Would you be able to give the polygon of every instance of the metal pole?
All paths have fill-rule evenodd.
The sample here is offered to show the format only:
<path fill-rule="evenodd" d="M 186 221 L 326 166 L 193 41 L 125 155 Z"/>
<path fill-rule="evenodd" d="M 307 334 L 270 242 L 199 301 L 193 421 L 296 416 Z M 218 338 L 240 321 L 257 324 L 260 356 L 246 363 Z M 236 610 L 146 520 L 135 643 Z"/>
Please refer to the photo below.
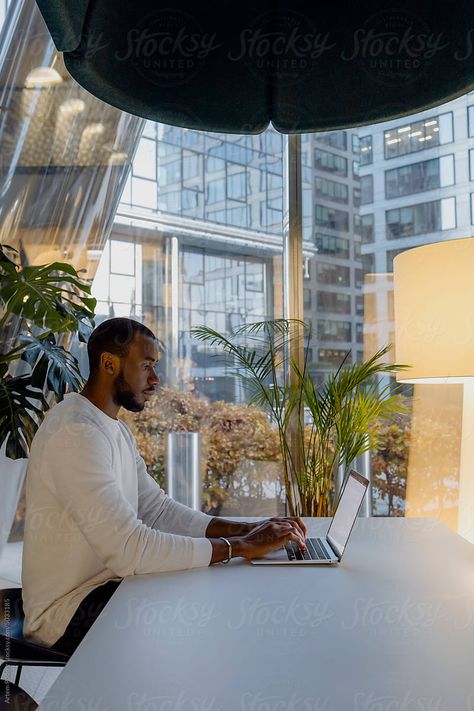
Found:
<path fill-rule="evenodd" d="M 284 178 L 283 247 L 284 319 L 297 319 L 303 321 L 304 317 L 303 296 L 303 261 L 302 238 L 302 182 L 301 159 L 301 136 L 297 134 L 289 134 L 286 139 L 284 154 Z M 300 472 L 303 466 L 303 454 L 298 436 L 298 432 L 303 425 L 303 413 L 299 413 L 302 420 L 298 421 L 298 413 L 295 412 L 295 417 L 290 426 L 290 446 L 296 471 Z M 302 371 L 304 360 L 304 345 L 302 329 L 298 328 L 296 333 L 292 331 L 289 352 L 289 362 L 293 361 Z M 301 503 L 296 483 L 292 489 L 293 500 L 295 504 L 296 513 L 301 513 Z M 294 386 L 297 382 L 297 378 L 291 367 L 285 375 Z"/>
<path fill-rule="evenodd" d="M 175 500 L 195 510 L 201 510 L 201 479 L 200 474 L 201 452 L 201 434 L 197 432 L 168 432 L 167 468 L 167 491 L 169 496 Z"/>

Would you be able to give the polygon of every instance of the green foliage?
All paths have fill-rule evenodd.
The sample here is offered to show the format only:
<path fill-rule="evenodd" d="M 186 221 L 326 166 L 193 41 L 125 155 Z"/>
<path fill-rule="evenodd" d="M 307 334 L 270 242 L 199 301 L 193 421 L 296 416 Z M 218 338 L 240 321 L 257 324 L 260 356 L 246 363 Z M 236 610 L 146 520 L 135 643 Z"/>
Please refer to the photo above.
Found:
<path fill-rule="evenodd" d="M 85 342 L 94 325 L 93 317 L 96 300 L 90 296 L 90 285 L 82 280 L 75 269 L 69 264 L 57 262 L 48 265 L 24 266 L 18 263 L 18 252 L 8 245 L 0 245 L 0 302 L 2 309 L 0 327 L 5 333 L 8 326 L 16 333 L 15 322 L 20 324 L 20 335 L 2 343 L 0 355 L 0 446 L 7 440 L 7 456 L 14 458 L 27 456 L 32 439 L 48 407 L 47 393 L 56 401 L 61 400 L 66 392 L 78 390 L 82 385 L 82 379 L 76 359 L 57 340 L 64 334 L 78 333 L 79 339 Z M 29 372 L 18 376 L 14 371 L 20 360 L 28 366 Z"/>
<path fill-rule="evenodd" d="M 344 363 L 318 388 L 308 370 L 308 357 L 311 334 L 310 328 L 301 321 L 279 319 L 244 325 L 228 337 L 204 326 L 193 329 L 192 334 L 198 339 L 222 350 L 233 359 L 235 366 L 234 373 L 243 381 L 252 402 L 265 409 L 271 416 L 278 428 L 290 514 L 325 515 L 330 512 L 330 499 L 336 467 L 344 466 L 346 476 L 353 459 L 376 445 L 380 423 L 401 409 L 398 397 L 390 393 L 389 387 L 379 387 L 378 376 L 392 373 L 405 367 L 382 362 L 390 347 L 381 348 L 369 361 L 344 367 Z M 301 367 L 293 354 L 299 347 L 304 353 Z M 310 415 L 309 425 L 304 422 L 305 411 Z"/>

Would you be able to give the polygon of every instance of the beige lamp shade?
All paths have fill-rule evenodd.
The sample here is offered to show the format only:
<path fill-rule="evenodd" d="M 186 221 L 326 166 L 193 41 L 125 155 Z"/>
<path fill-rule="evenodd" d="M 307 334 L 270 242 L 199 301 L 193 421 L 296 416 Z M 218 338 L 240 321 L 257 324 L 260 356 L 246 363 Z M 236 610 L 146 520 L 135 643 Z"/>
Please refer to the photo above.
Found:
<path fill-rule="evenodd" d="M 400 382 L 435 383 L 445 382 L 462 383 L 467 378 L 474 378 L 474 237 L 431 244 L 403 252 L 394 259 L 395 362 L 410 366 L 407 370 L 399 372 L 397 378 Z"/>

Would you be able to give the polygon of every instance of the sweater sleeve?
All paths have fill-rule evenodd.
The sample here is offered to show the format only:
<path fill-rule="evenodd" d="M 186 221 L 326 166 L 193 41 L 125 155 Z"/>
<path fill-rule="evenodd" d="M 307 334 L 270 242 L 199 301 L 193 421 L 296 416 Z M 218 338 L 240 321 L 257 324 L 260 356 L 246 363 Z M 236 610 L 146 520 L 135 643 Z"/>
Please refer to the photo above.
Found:
<path fill-rule="evenodd" d="M 204 537 L 212 517 L 202 512 L 193 509 L 170 498 L 148 473 L 143 459 L 137 452 L 136 457 L 138 484 L 138 514 L 142 521 L 152 528 L 165 532 L 197 537 Z"/>
<path fill-rule="evenodd" d="M 68 515 L 73 519 L 90 546 L 103 564 L 121 578 L 130 575 L 179 570 L 209 565 L 212 555 L 212 545 L 209 539 L 175 535 L 149 527 L 138 518 L 132 506 L 123 494 L 113 472 L 111 444 L 99 429 L 89 424 L 77 423 L 71 424 L 52 435 L 48 444 L 49 455 L 44 459 L 45 475 L 50 482 L 55 494 Z"/>

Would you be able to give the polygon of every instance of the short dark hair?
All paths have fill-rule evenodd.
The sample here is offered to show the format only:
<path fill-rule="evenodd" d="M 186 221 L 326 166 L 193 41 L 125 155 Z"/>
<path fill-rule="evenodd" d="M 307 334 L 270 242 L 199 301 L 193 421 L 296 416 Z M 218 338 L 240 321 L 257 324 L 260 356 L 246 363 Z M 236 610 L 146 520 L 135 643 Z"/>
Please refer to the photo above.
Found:
<path fill-rule="evenodd" d="M 90 375 L 96 373 L 99 367 L 101 354 L 104 352 L 109 352 L 122 357 L 126 357 L 136 333 L 141 333 L 148 337 L 156 340 L 155 334 L 150 329 L 140 322 L 127 318 L 112 318 L 104 321 L 92 331 L 88 341 L 87 348 L 89 363 Z"/>

